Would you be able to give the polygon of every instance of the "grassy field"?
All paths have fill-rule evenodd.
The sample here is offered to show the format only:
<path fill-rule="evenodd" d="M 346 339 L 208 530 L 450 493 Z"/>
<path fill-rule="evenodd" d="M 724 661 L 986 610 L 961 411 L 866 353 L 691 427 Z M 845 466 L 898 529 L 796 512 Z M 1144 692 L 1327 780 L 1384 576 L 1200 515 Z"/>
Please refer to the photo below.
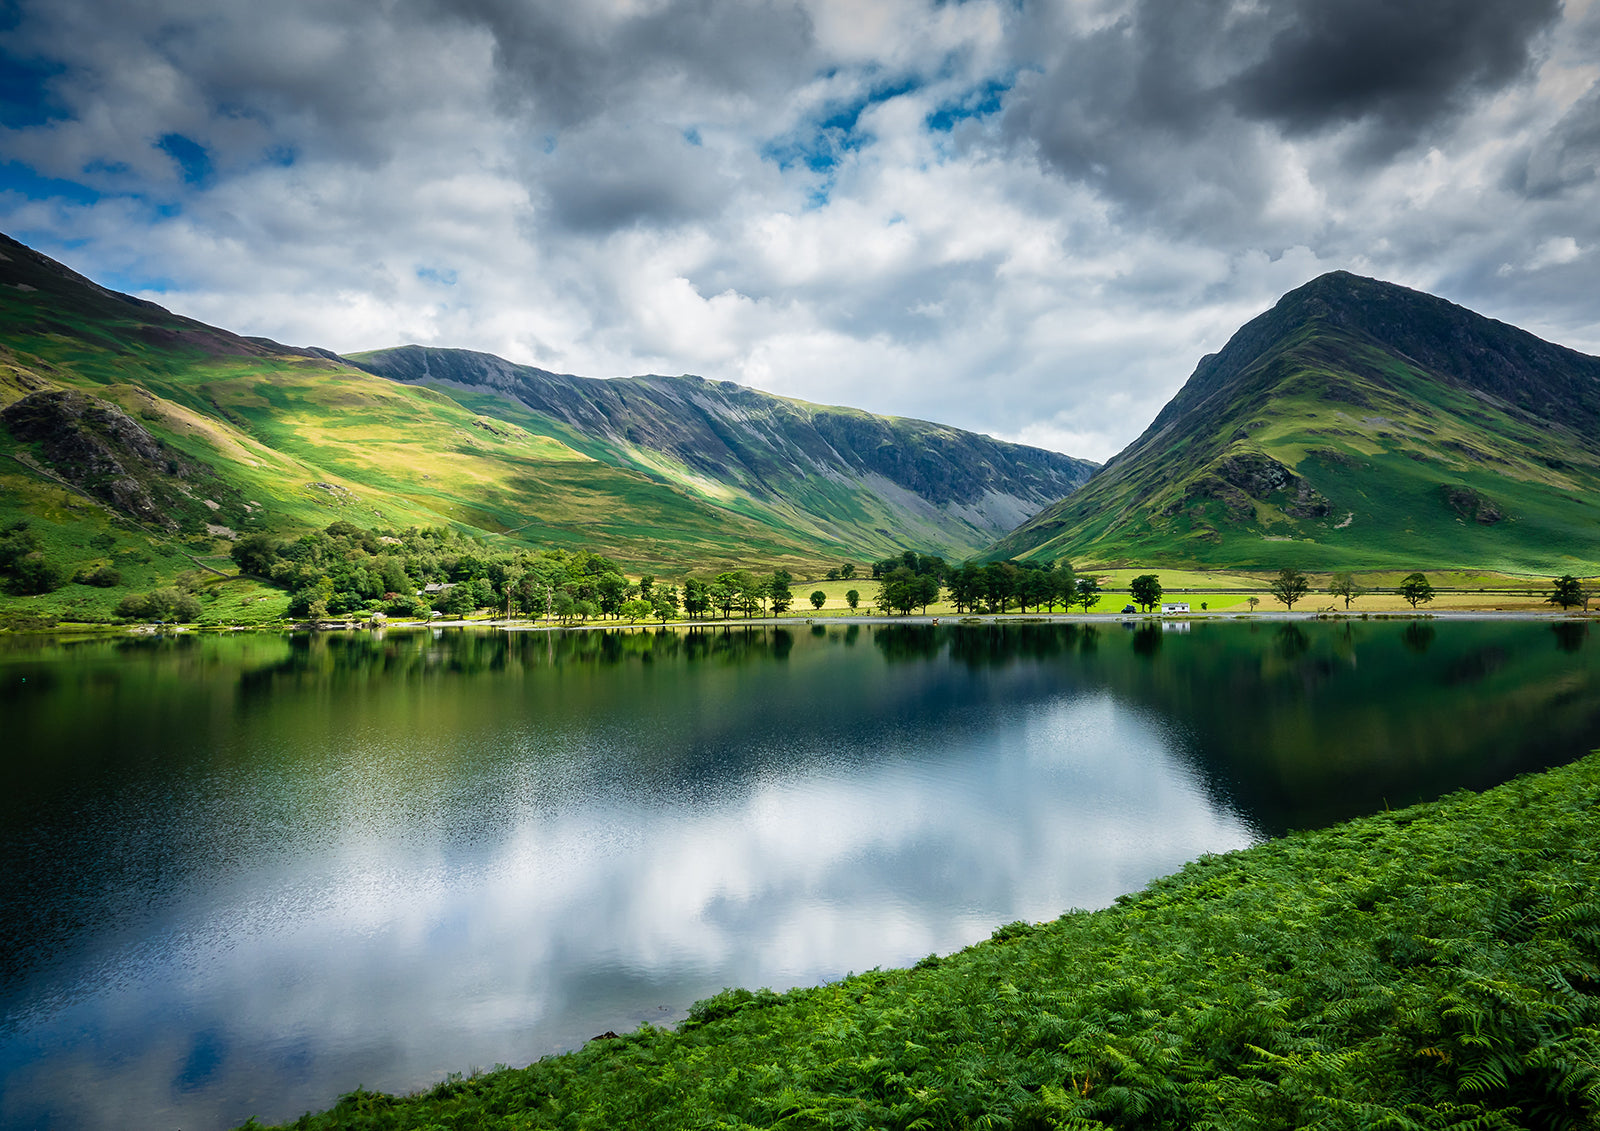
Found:
<path fill-rule="evenodd" d="M 1090 613 L 1115 614 L 1131 602 L 1125 591 L 1134 576 L 1155 572 L 1171 600 L 1190 602 L 1193 611 L 1228 612 L 1249 612 L 1248 597 L 1259 597 L 1254 613 L 1284 612 L 1284 606 L 1269 595 L 1266 588 L 1275 574 L 1270 571 L 1240 571 L 1165 569 L 1157 566 L 1084 571 L 1100 579 L 1103 588 L 1125 590 L 1105 593 Z M 1420 610 L 1554 611 L 1543 599 L 1550 587 L 1551 578 L 1467 571 L 1438 571 L 1426 575 L 1439 593 Z M 857 615 L 882 612 L 874 607 L 879 584 L 870 578 L 845 581 L 806 579 L 792 582 L 795 604 L 788 617 L 850 615 L 844 593 L 853 588 L 861 594 Z M 1327 594 L 1330 574 L 1309 574 L 1313 590 L 1294 607 L 1298 611 L 1346 611 L 1343 600 Z M 1350 613 L 1411 611 L 1411 606 L 1396 593 L 1368 593 L 1353 600 Z M 1356 574 L 1358 583 L 1369 588 L 1394 588 L 1406 574 L 1393 570 Z M 944 617 L 959 615 L 947 599 L 928 606 L 927 615 Z M 811 592 L 821 590 L 828 598 L 820 610 L 813 610 L 808 599 Z M 1600 578 L 1589 578 L 1586 584 L 1600 593 Z"/>
<path fill-rule="evenodd" d="M 1481 795 L 1463 794 L 1197 862 L 1100 912 L 1069 911 L 1053 922 L 1002 926 L 991 940 L 906 970 L 875 971 L 784 994 L 733 989 L 696 1005 L 677 1031 L 648 1027 L 522 1068 L 451 1080 L 409 1099 L 358 1091 L 296 1128 L 998 1128 L 1457 1128 L 1594 1128 L 1600 1120 L 1600 755 L 1571 766 L 1522 778 Z"/>

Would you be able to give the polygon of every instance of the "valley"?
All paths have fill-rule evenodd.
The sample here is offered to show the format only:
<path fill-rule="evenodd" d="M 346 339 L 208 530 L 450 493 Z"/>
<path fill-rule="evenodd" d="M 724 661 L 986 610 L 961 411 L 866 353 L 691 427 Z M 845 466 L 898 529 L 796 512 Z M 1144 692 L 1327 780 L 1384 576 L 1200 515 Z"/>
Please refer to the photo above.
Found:
<path fill-rule="evenodd" d="M 174 584 L 201 595 L 204 623 L 273 624 L 287 613 L 287 594 L 239 572 L 229 553 L 242 537 L 293 539 L 341 522 L 381 532 L 434 527 L 481 540 L 487 554 L 600 553 L 627 570 L 678 579 L 735 568 L 820 579 L 824 566 L 913 550 L 949 561 L 1067 562 L 1115 589 L 1118 574 L 1184 570 L 1240 575 L 1224 585 L 1177 586 L 1231 608 L 1276 568 L 1354 572 L 1365 588 L 1391 588 L 1384 576 L 1422 570 L 1492 575 L 1484 593 L 1454 592 L 1439 607 L 1526 607 L 1554 575 L 1600 575 L 1600 362 L 1419 292 L 1338 272 L 1289 293 L 1203 362 L 1142 435 L 1104 466 L 931 423 L 797 401 L 693 376 L 601 380 L 558 374 L 472 351 L 405 346 L 350 355 L 238 336 L 105 289 L 9 239 L 0 257 L 0 526 L 15 533 L 11 559 L 31 561 L 38 579 L 11 581 L 0 605 L 8 625 L 110 621 L 126 592 Z"/>

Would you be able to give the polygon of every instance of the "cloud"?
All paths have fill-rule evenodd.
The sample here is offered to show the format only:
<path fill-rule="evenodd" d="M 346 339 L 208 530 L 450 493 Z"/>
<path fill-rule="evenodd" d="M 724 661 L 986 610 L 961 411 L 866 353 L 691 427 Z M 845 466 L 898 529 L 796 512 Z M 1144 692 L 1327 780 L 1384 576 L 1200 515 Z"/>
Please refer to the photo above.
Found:
<path fill-rule="evenodd" d="M 1409 142 L 1437 122 L 1464 109 L 1465 103 L 1523 76 L 1532 61 L 1531 40 L 1560 14 L 1559 0 L 1415 0 L 1402 6 L 1383 0 L 1304 0 L 1297 10 L 1277 14 L 1284 25 L 1273 34 L 1264 57 L 1238 73 L 1225 87 L 1230 101 L 1244 116 L 1274 122 L 1292 133 L 1311 132 L 1352 122 L 1369 121 Z"/>
<path fill-rule="evenodd" d="M 1070 6 L 978 0 L 609 0 L 589 4 L 464 0 L 188 4 L 187 0 L 20 0 L 0 42 L 10 68 L 0 94 L 0 226 L 94 277 L 235 330 L 351 351 L 412 340 L 480 349 L 560 370 L 606 376 L 657 370 L 745 380 L 788 395 L 928 418 L 1104 459 L 1137 433 L 1204 355 L 1279 295 L 1322 270 L 1348 268 L 1431 290 L 1578 346 L 1592 338 L 1600 225 L 1600 14 L 1589 0 L 1425 0 L 1401 6 L 1370 0 L 1083 0 Z"/>

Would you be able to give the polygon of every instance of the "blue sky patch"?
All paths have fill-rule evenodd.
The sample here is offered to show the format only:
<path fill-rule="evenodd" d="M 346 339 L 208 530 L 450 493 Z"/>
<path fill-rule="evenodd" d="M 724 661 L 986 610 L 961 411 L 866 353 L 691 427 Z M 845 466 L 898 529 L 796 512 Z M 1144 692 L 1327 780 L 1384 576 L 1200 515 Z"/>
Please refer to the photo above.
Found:
<path fill-rule="evenodd" d="M 446 286 L 454 286 L 457 282 L 457 272 L 453 269 L 426 267 L 417 267 L 415 274 L 419 280 Z"/>
<path fill-rule="evenodd" d="M 31 200 L 60 200 L 76 204 L 91 205 L 102 200 L 102 194 L 97 190 L 73 181 L 43 176 L 30 167 L 20 162 L 13 161 L 0 164 L 0 192 L 17 192 Z"/>
<path fill-rule="evenodd" d="M 177 288 L 177 284 L 169 277 L 156 275 L 147 275 L 134 271 L 101 270 L 96 272 L 94 276 L 97 282 L 111 290 L 127 294 L 164 294 Z"/>
<path fill-rule="evenodd" d="M 199 185 L 210 179 L 212 167 L 210 156 L 204 147 L 181 134 L 168 133 L 159 140 L 157 146 L 178 164 L 186 184 Z"/>
<path fill-rule="evenodd" d="M 1004 94 L 1012 85 L 1010 81 L 989 80 L 959 100 L 943 104 L 927 116 L 926 123 L 929 129 L 938 132 L 949 132 L 960 121 L 983 117 L 996 113 L 1002 108 Z"/>
<path fill-rule="evenodd" d="M 923 84 L 915 78 L 905 78 L 893 83 L 872 88 L 865 96 L 829 106 L 825 116 L 811 125 L 808 134 L 804 123 L 794 134 L 763 146 L 761 152 L 763 159 L 774 161 L 782 171 L 802 165 L 813 172 L 826 173 L 837 165 L 842 155 L 859 149 L 872 140 L 871 136 L 860 128 L 860 116 L 869 108 L 917 90 Z"/>
<path fill-rule="evenodd" d="M 22 60 L 0 51 L 0 126 L 11 129 L 25 129 L 72 117 L 67 107 L 57 100 L 49 88 L 49 81 L 64 71 L 63 65 L 45 61 Z"/>

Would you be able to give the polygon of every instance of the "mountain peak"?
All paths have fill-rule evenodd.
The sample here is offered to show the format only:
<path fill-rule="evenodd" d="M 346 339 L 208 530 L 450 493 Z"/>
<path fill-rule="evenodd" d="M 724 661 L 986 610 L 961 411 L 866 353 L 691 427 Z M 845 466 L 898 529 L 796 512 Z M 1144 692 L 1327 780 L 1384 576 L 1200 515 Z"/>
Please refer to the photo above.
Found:
<path fill-rule="evenodd" d="M 1219 352 L 1207 356 L 1147 430 L 1076 493 L 1018 529 L 992 552 L 1013 555 L 1089 554 L 1090 560 L 1183 561 L 1319 568 L 1383 564 L 1435 565 L 1442 553 L 1463 566 L 1551 570 L 1579 546 L 1590 561 L 1600 561 L 1600 520 L 1574 509 L 1600 485 L 1600 362 L 1428 293 L 1338 270 L 1308 281 L 1241 328 Z"/>

